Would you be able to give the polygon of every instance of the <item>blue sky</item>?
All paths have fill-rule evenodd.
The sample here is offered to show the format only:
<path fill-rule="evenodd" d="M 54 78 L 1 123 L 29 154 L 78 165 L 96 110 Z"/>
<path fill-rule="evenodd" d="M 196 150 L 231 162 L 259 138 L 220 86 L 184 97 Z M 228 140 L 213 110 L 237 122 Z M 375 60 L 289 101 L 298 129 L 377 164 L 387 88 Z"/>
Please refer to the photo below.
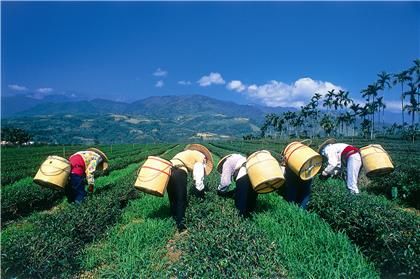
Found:
<path fill-rule="evenodd" d="M 376 75 L 383 70 L 394 74 L 411 66 L 413 60 L 420 57 L 420 2 L 321 2 L 271 2 L 261 3 L 239 2 L 178 2 L 174 3 L 162 2 L 102 2 L 16 3 L 2 2 L 2 95 L 25 94 L 40 98 L 49 94 L 75 95 L 90 98 L 98 97 L 126 101 L 130 101 L 158 95 L 200 94 L 240 103 L 257 103 L 272 106 L 298 106 L 307 101 L 314 91 L 323 91 L 333 88 L 349 90 L 354 98 L 360 98 L 360 90 L 377 79 Z M 389 102 L 389 107 L 399 103 L 399 88 L 395 88 L 385 97 Z"/>

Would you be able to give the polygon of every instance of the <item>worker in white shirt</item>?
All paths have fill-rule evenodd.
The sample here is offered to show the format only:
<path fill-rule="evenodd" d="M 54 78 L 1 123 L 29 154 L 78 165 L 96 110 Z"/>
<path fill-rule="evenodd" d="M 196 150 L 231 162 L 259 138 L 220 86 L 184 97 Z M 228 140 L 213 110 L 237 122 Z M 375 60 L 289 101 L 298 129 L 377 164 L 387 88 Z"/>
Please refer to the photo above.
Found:
<path fill-rule="evenodd" d="M 240 215 L 246 217 L 250 216 L 250 213 L 254 211 L 258 194 L 253 189 L 245 167 L 246 159 L 243 155 L 237 154 L 231 154 L 222 158 L 217 165 L 217 170 L 221 175 L 221 179 L 218 188 L 218 194 L 222 196 L 233 196 L 235 200 L 235 205 L 238 210 Z M 227 190 L 233 180 L 236 184 L 235 190 L 229 191 Z"/>
<path fill-rule="evenodd" d="M 175 220 L 177 225 L 178 231 L 181 232 L 186 229 L 185 220 L 185 213 L 187 205 L 187 174 L 192 173 L 193 178 L 195 185 L 195 194 L 204 199 L 204 177 L 212 172 L 213 166 L 213 160 L 210 151 L 204 146 L 197 144 L 190 144 L 185 149 L 185 150 L 175 155 L 171 161 L 173 165 L 170 178 L 168 184 L 167 189 L 170 205 L 171 214 Z"/>
<path fill-rule="evenodd" d="M 360 157 L 359 149 L 353 146 L 343 143 L 339 143 L 334 139 L 328 139 L 323 143 L 319 146 L 318 153 L 324 156 L 328 159 L 328 164 L 326 168 L 322 171 L 320 178 L 322 179 L 326 179 L 331 176 L 337 174 L 344 165 L 347 169 L 347 175 L 346 184 L 349 191 L 354 194 L 359 194 L 358 183 L 358 178 L 360 169 L 362 165 L 361 155 Z"/>

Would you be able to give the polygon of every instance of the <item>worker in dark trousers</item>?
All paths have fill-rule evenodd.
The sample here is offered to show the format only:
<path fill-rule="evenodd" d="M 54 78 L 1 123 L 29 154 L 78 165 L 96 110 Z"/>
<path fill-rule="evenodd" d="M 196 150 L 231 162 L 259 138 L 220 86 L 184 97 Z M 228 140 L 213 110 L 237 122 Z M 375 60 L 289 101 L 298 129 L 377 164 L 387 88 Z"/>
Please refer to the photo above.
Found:
<path fill-rule="evenodd" d="M 89 148 L 85 151 L 80 151 L 74 154 L 69 157 L 69 161 L 71 166 L 69 183 L 65 186 L 65 193 L 67 198 L 70 203 L 75 202 L 78 204 L 82 203 L 86 196 L 88 192 L 92 193 L 94 190 L 94 171 L 99 170 L 105 171 L 108 167 L 108 159 L 106 155 L 100 150 L 96 148 Z"/>
<path fill-rule="evenodd" d="M 285 183 L 284 196 L 285 200 L 289 202 L 295 203 L 301 208 L 306 210 L 310 198 L 313 179 L 303 180 L 288 167 L 286 165 L 285 170 Z"/>
<path fill-rule="evenodd" d="M 186 230 L 185 219 L 185 213 L 187 206 L 187 177 L 188 173 L 192 173 L 193 179 L 195 184 L 195 188 L 194 190 L 197 196 L 204 199 L 204 177 L 211 173 L 213 166 L 213 160 L 210 151 L 204 146 L 197 144 L 190 144 L 185 149 L 185 150 L 175 155 L 171 162 L 173 165 L 170 178 L 168 183 L 167 190 L 170 204 L 171 214 L 175 220 L 177 225 L 178 231 L 182 232 Z"/>
<path fill-rule="evenodd" d="M 255 210 L 258 195 L 252 186 L 245 166 L 247 158 L 240 154 L 231 154 L 222 158 L 217 166 L 217 170 L 221 175 L 221 179 L 218 188 L 218 195 L 225 197 L 233 197 L 235 201 L 235 205 L 238 210 L 240 215 L 244 217 L 249 217 L 251 213 Z M 234 190 L 228 191 L 228 188 L 233 180 L 237 186 Z"/>

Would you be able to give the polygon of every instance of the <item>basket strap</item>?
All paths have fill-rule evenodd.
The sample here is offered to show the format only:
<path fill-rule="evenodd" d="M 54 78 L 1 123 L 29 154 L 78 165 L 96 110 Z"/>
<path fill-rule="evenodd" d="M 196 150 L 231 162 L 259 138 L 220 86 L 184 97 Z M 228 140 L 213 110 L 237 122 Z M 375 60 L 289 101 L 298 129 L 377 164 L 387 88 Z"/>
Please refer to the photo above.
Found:
<path fill-rule="evenodd" d="M 152 167 L 146 166 L 141 167 L 143 168 L 150 169 L 158 171 L 167 175 L 170 176 L 171 174 L 162 170 Z"/>
<path fill-rule="evenodd" d="M 308 146 L 312 144 L 312 139 L 306 139 L 301 141 L 300 142 L 300 143 L 305 145 Z M 308 144 L 306 143 L 309 142 Z"/>
<path fill-rule="evenodd" d="M 47 171 L 43 170 L 43 166 L 41 165 L 40 169 L 41 173 L 47 176 L 52 176 L 60 174 L 63 172 L 66 172 L 70 173 L 70 171 L 67 171 L 64 169 L 57 168 L 57 170 L 53 172 L 45 172 Z"/>
<path fill-rule="evenodd" d="M 289 159 L 294 152 L 299 149 L 303 147 L 308 147 L 305 145 L 301 145 L 303 146 L 300 146 L 293 150 L 289 155 L 290 156 L 285 156 L 285 164 L 287 164 Z"/>
<path fill-rule="evenodd" d="M 172 164 L 171 164 L 164 160 L 158 157 L 151 157 L 153 158 L 148 158 L 152 160 L 158 161 L 167 165 L 171 167 L 172 167 Z"/>

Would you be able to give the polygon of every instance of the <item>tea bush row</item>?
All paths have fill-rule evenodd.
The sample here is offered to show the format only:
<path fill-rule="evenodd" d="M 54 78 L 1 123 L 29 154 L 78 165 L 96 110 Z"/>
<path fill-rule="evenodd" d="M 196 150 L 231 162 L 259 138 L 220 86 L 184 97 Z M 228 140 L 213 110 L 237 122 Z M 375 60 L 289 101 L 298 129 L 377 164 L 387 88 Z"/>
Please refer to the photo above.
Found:
<path fill-rule="evenodd" d="M 382 274 L 415 274 L 420 275 L 420 218 L 414 214 L 405 211 L 400 208 L 396 207 L 386 199 L 369 194 L 362 193 L 358 195 L 351 195 L 345 188 L 341 181 L 334 180 L 321 183 L 318 180 L 313 189 L 311 200 L 309 206 L 311 211 L 315 212 L 329 223 L 331 227 L 338 231 L 347 234 L 352 241 L 359 246 L 362 251 L 382 272 Z"/>
<path fill-rule="evenodd" d="M 80 270 L 80 257 L 83 249 L 88 243 L 101 238 L 110 227 L 118 221 L 129 200 L 137 198 L 140 194 L 133 187 L 136 176 L 135 170 L 138 169 L 138 165 L 120 171 L 125 174 L 120 175 L 120 179 L 113 184 L 102 188 L 97 194 L 89 196 L 85 202 L 79 206 L 72 204 L 65 207 L 57 214 L 40 215 L 36 218 L 32 218 L 32 222 L 6 228 L 2 233 L 2 274 L 11 277 L 16 276 L 46 278 L 67 278 Z"/>
<path fill-rule="evenodd" d="M 27 178 L 9 186 L 4 188 L 2 192 L 1 214 L 2 220 L 2 224 L 8 221 L 13 220 L 21 216 L 24 216 L 36 210 L 48 209 L 64 196 L 63 192 L 44 188 L 32 182 L 32 177 Z M 143 150 L 134 156 L 129 156 L 122 158 L 117 158 L 110 161 L 110 165 L 113 171 L 124 168 L 131 163 L 138 162 L 145 159 L 149 154 L 160 154 L 164 152 L 169 148 L 171 148 L 175 145 L 164 145 L 160 146 L 154 146 L 154 149 L 147 150 Z"/>
<path fill-rule="evenodd" d="M 169 214 L 169 208 L 167 196 L 160 198 L 145 194 L 141 194 L 140 198 L 130 201 L 124 212 L 120 221 L 106 233 L 106 237 L 93 243 L 84 249 L 80 261 L 82 266 L 80 275 L 89 274 L 94 277 L 123 278 L 130 278 L 134 273 L 137 277 L 144 278 L 161 278 L 165 277 L 168 261 L 163 260 L 167 255 L 167 250 L 166 245 L 169 240 L 175 234 L 175 226 Z M 160 157 L 168 160 L 183 149 L 183 146 L 179 146 Z"/>

